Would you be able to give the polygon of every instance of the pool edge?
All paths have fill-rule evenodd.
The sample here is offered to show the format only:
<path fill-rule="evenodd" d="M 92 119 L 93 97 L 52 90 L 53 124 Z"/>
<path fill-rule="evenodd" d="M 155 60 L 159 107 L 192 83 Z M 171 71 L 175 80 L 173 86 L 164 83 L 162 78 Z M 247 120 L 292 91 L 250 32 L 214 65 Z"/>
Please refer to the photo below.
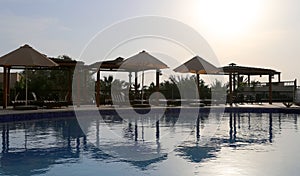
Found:
<path fill-rule="evenodd" d="M 29 120 L 33 120 L 53 118 L 61 118 L 76 117 L 75 109 L 65 109 L 67 110 L 39 111 L 36 112 L 32 111 L 28 112 L 24 111 L 20 113 L 6 111 L 9 113 L 0 114 L 0 123 L 7 122 L 24 121 Z M 268 107 L 254 107 L 256 108 L 250 107 L 201 107 L 199 109 L 199 113 L 208 113 L 212 112 L 221 113 L 276 113 L 297 114 L 300 114 L 300 108 L 296 108 Z M 165 113 L 178 113 L 182 110 L 188 111 L 197 109 L 197 107 L 193 108 L 194 107 L 167 107 Z M 96 111 L 103 115 L 114 115 L 118 113 L 113 108 L 101 109 L 101 108 Z M 95 110 L 88 109 L 82 109 L 78 111 L 82 114 L 88 116 L 94 114 Z M 149 108 L 139 108 L 135 110 L 141 114 L 149 112 Z M 125 108 L 120 108 L 121 111 L 126 113 L 129 110 Z M 159 110 L 160 108 L 156 108 Z M 155 108 L 154 111 L 155 114 Z"/>

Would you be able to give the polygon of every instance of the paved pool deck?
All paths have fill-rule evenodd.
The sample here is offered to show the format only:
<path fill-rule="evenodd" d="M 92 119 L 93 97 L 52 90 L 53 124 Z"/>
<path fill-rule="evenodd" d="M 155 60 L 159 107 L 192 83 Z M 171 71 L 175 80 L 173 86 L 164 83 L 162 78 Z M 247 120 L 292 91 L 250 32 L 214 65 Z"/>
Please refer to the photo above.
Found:
<path fill-rule="evenodd" d="M 32 120 L 46 118 L 72 117 L 76 116 L 75 111 L 88 115 L 92 114 L 96 111 L 106 115 L 115 114 L 115 107 L 125 112 L 132 108 L 125 107 L 101 106 L 98 108 L 94 105 L 81 105 L 80 107 L 74 106 L 50 109 L 25 110 L 14 110 L 11 106 L 6 109 L 0 109 L 0 122 L 10 122 L 28 120 Z M 268 104 L 233 104 L 232 106 L 226 105 L 210 106 L 200 107 L 200 112 L 226 112 L 231 113 L 229 112 L 236 113 L 281 113 L 300 114 L 300 106 L 294 106 L 287 108 L 281 103 L 273 103 L 272 105 Z M 180 107 L 161 107 L 157 106 L 151 108 L 159 110 L 166 108 L 168 113 L 172 113 L 172 112 L 176 113 L 183 109 L 186 110 L 191 110 L 197 108 L 195 107 L 186 106 Z M 136 112 L 145 113 L 150 109 L 148 108 L 138 108 Z"/>

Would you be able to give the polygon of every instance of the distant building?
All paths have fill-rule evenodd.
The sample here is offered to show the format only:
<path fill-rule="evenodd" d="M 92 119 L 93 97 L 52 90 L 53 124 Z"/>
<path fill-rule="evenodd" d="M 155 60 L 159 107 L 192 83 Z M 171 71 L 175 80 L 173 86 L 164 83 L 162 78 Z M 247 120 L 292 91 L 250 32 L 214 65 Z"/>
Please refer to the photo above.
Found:
<path fill-rule="evenodd" d="M 10 73 L 10 88 L 14 88 L 17 82 L 19 82 L 21 79 L 21 75 L 18 73 Z M 0 81 L 1 87 L 0 89 L 2 89 L 3 83 L 3 73 L 0 73 Z"/>

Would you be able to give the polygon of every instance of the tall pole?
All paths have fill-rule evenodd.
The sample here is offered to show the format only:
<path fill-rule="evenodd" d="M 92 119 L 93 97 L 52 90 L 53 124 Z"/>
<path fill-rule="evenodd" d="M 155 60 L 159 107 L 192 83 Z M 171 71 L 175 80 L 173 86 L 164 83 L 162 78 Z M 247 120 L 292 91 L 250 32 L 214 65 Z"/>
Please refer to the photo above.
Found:
<path fill-rule="evenodd" d="M 87 81 L 87 75 L 89 74 L 87 69 L 85 68 L 84 67 L 83 74 L 84 72 L 83 79 L 83 90 L 86 90 L 84 91 L 83 92 L 83 99 L 86 104 L 88 102 L 87 97 L 87 84 L 88 86 Z"/>
<path fill-rule="evenodd" d="M 98 108 L 100 105 L 100 68 L 97 72 L 96 88 L 96 104 Z"/>
<path fill-rule="evenodd" d="M 159 81 L 160 71 L 158 68 L 156 71 L 156 90 L 158 93 L 159 89 Z"/>
<path fill-rule="evenodd" d="M 4 65 L 3 70 L 3 109 L 6 109 L 7 105 L 7 69 Z"/>
<path fill-rule="evenodd" d="M 143 104 L 143 97 L 144 93 L 143 89 L 144 85 L 144 69 L 142 72 L 142 81 L 141 94 L 141 104 Z"/>
<path fill-rule="evenodd" d="M 248 85 L 250 88 L 250 82 L 251 84 L 250 79 L 250 75 L 248 75 Z"/>
<path fill-rule="evenodd" d="M 132 96 L 131 97 L 132 93 L 132 72 L 130 71 L 128 76 L 129 78 L 129 82 L 128 95 L 128 99 L 130 102 L 130 100 Z"/>
<path fill-rule="evenodd" d="M 270 73 L 269 78 L 269 104 L 272 104 L 272 76 Z"/>
<path fill-rule="evenodd" d="M 200 76 L 197 72 L 196 76 L 196 80 L 198 95 L 199 100 L 200 98 Z"/>
<path fill-rule="evenodd" d="M 27 107 L 28 101 L 27 103 L 28 97 L 28 82 L 27 78 L 28 80 L 27 73 L 27 69 L 25 66 L 25 104 Z"/>
<path fill-rule="evenodd" d="M 159 92 L 159 81 L 160 71 L 158 68 L 156 71 L 156 92 Z M 159 99 L 158 101 L 159 98 L 157 93 L 156 100 L 155 101 L 156 105 L 159 105 Z"/>
<path fill-rule="evenodd" d="M 135 99 L 138 94 L 138 90 L 136 89 L 138 89 L 138 85 L 137 80 L 138 82 L 137 78 L 138 80 L 137 73 L 136 71 L 135 74 L 135 86 L 134 84 L 135 90 Z"/>
<path fill-rule="evenodd" d="M 241 83 L 242 82 L 244 81 L 240 79 L 240 74 L 237 74 L 237 88 L 235 89 L 239 89 L 239 87 Z"/>
<path fill-rule="evenodd" d="M 78 69 L 77 71 L 76 75 L 77 73 L 76 79 L 77 77 L 77 103 L 76 103 L 78 108 L 79 106 L 80 108 L 81 94 L 81 76 L 82 68 L 81 66 L 79 71 Z"/>
<path fill-rule="evenodd" d="M 236 89 L 236 74 L 233 74 L 233 91 L 237 90 Z"/>
<path fill-rule="evenodd" d="M 129 91 L 131 91 L 132 77 L 132 72 L 129 72 Z"/>
<path fill-rule="evenodd" d="M 9 96 L 10 98 L 10 67 L 8 67 L 7 70 L 7 98 L 8 96 L 7 100 L 9 101 L 10 100 Z"/>
<path fill-rule="evenodd" d="M 231 107 L 233 102 L 232 91 L 232 73 L 229 73 L 229 101 Z"/>

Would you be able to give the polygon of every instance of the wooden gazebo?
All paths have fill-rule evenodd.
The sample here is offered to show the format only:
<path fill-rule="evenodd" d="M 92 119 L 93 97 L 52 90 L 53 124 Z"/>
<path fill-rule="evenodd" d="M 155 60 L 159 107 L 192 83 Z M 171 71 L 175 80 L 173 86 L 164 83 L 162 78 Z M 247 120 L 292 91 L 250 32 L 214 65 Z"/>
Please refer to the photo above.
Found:
<path fill-rule="evenodd" d="M 278 82 L 282 81 L 281 80 L 280 75 L 281 77 L 281 73 L 277 71 L 271 69 L 261 68 L 252 67 L 240 66 L 235 65 L 237 64 L 232 63 L 228 65 L 230 66 L 225 66 L 220 68 L 222 74 L 229 75 L 229 103 L 232 104 L 233 100 L 233 92 L 235 91 L 236 87 L 240 85 L 239 79 L 237 79 L 237 83 L 235 77 L 240 77 L 240 75 L 244 75 L 248 77 L 247 82 L 248 80 L 248 85 L 250 85 L 251 76 L 261 76 L 265 75 L 269 77 L 268 78 L 269 84 L 268 83 L 269 89 L 269 104 L 272 104 L 272 79 L 276 74 L 278 77 Z"/>
<path fill-rule="evenodd" d="M 90 65 L 89 65 L 88 69 L 92 71 L 97 73 L 96 80 L 96 98 L 95 96 L 96 100 L 96 104 L 98 108 L 100 105 L 100 72 L 105 71 L 111 71 L 115 72 L 119 71 L 123 71 L 125 70 L 120 70 L 120 66 L 123 62 L 124 58 L 120 57 L 119 57 L 114 60 L 102 61 L 96 62 Z"/>
<path fill-rule="evenodd" d="M 156 71 L 156 90 L 159 90 L 159 77 L 161 73 L 159 67 L 155 66 L 150 67 L 145 69 L 131 69 L 126 66 L 127 62 L 129 58 L 125 60 L 121 57 L 119 57 L 114 60 L 102 61 L 91 64 L 88 68 L 90 70 L 97 73 L 96 80 L 96 104 L 98 108 L 100 105 L 100 72 L 108 72 L 106 71 L 113 72 L 129 72 L 129 84 L 131 84 L 132 72 L 136 73 L 135 74 L 135 80 L 134 84 L 135 92 L 137 92 L 138 85 L 137 80 L 137 72 L 143 70 L 151 70 L 155 69 Z M 151 55 L 144 51 L 143 51 L 138 54 L 147 54 L 152 57 Z M 136 68 L 142 67 L 137 65 Z"/>
<path fill-rule="evenodd" d="M 52 68 L 53 69 L 57 69 L 66 71 L 67 77 L 68 86 L 67 90 L 66 101 L 70 104 L 74 103 L 73 102 L 72 97 L 72 88 L 73 76 L 75 75 L 74 72 L 76 70 L 75 67 L 79 68 L 81 68 L 77 70 L 86 70 L 85 67 L 84 63 L 85 62 L 68 59 L 52 58 L 48 58 L 58 64 L 58 67 Z M 77 95 L 79 100 L 80 95 L 79 91 L 80 89 L 81 88 L 77 88 L 78 90 Z M 82 79 L 77 78 L 77 85 L 80 85 L 80 80 Z M 75 74 L 78 76 L 79 76 L 79 74 Z M 86 72 L 84 75 L 85 76 Z"/>

